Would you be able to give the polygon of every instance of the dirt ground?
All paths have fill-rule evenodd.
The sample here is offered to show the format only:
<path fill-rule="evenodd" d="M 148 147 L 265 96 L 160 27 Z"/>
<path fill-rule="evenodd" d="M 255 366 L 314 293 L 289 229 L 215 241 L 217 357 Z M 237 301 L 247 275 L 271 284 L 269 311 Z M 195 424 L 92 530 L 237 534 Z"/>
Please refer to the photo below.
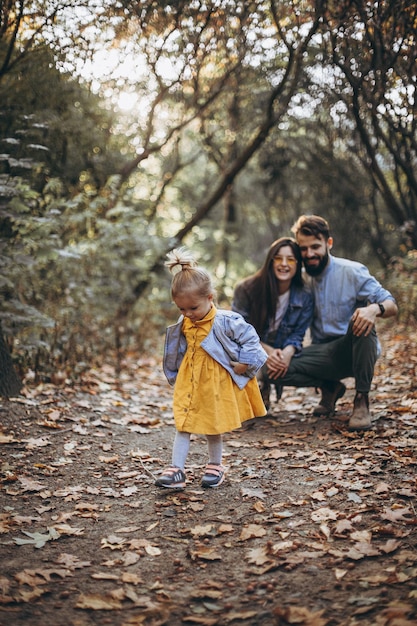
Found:
<path fill-rule="evenodd" d="M 174 430 L 171 408 L 172 391 L 164 379 L 157 357 L 131 363 L 119 381 L 110 367 L 89 373 L 80 385 L 27 385 L 22 396 L 0 404 L 1 493 L 0 497 L 0 626 L 187 625 L 220 626 L 224 625 L 403 626 L 417 624 L 416 458 L 417 394 L 414 388 L 417 363 L 417 344 L 408 331 L 391 335 L 387 327 L 383 335 L 384 355 L 379 362 L 372 394 L 373 429 L 365 433 L 349 433 L 346 427 L 354 393 L 351 379 L 334 419 L 312 418 L 312 409 L 320 397 L 311 389 L 286 388 L 280 403 L 273 403 L 271 414 L 225 436 L 226 479 L 219 489 L 203 490 L 199 483 L 206 460 L 206 445 L 200 436 L 192 439 L 185 491 L 161 490 L 153 485 L 156 476 L 169 461 Z"/>

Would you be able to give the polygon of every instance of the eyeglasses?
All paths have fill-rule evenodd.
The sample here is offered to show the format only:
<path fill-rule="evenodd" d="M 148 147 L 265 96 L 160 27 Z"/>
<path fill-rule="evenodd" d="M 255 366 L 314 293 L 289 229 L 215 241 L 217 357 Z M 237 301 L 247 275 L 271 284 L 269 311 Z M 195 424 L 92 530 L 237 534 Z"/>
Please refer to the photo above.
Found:
<path fill-rule="evenodd" d="M 278 265 L 285 264 L 290 266 L 294 266 L 297 265 L 297 259 L 293 257 L 290 257 L 278 255 L 273 257 L 273 261 Z"/>

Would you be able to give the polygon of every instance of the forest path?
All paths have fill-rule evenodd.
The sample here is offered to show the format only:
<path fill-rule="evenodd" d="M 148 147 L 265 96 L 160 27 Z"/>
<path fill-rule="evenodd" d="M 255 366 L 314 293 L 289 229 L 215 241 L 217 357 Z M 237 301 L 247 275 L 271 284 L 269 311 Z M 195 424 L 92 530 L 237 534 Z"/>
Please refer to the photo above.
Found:
<path fill-rule="evenodd" d="M 382 333 L 384 353 L 377 367 L 371 401 L 374 424 L 372 431 L 352 434 L 345 429 L 354 393 L 349 379 L 347 395 L 338 403 L 337 419 L 317 419 L 310 416 L 318 398 L 313 389 L 286 388 L 271 417 L 257 419 L 242 429 L 225 436 L 226 480 L 218 490 L 202 490 L 199 482 L 206 459 L 206 447 L 203 438 L 193 436 L 185 491 L 176 492 L 155 488 L 153 479 L 169 461 L 174 430 L 171 408 L 172 391 L 164 379 L 158 359 L 143 359 L 118 381 L 111 367 L 89 373 L 77 387 L 44 385 L 25 389 L 23 396 L 0 405 L 1 430 L 0 551 L 0 626 L 84 626 L 108 624 L 112 626 L 201 624 L 207 626 L 239 625 L 372 626 L 410 626 L 417 623 L 417 543 L 416 536 L 417 392 L 414 387 L 417 363 L 417 337 L 408 332 Z"/>

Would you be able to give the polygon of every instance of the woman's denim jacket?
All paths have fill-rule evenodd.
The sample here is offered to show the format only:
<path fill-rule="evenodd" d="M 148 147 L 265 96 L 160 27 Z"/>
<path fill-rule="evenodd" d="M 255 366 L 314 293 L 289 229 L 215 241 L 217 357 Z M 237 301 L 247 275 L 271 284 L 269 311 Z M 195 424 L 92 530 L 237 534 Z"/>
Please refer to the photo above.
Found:
<path fill-rule="evenodd" d="M 200 343 L 204 350 L 222 366 L 226 369 L 239 388 L 243 389 L 249 380 L 255 377 L 258 371 L 266 361 L 267 355 L 260 343 L 259 337 L 253 326 L 247 323 L 239 313 L 226 310 L 217 310 L 211 329 L 207 337 Z M 177 323 L 168 327 L 166 331 L 163 365 L 165 375 L 170 385 L 174 384 L 182 361 L 187 348 L 186 336 L 182 333 L 183 318 L 182 314 Z M 233 361 L 249 365 L 244 375 L 235 373 L 229 361 Z"/>
<path fill-rule="evenodd" d="M 303 340 L 306 332 L 311 323 L 313 315 L 314 303 L 312 294 L 305 288 L 299 287 L 292 285 L 290 288 L 290 294 L 289 303 L 286 311 L 278 329 L 273 343 L 273 347 L 282 349 L 289 345 L 293 345 L 296 350 L 295 355 L 299 354 L 302 349 Z M 260 306 L 260 303 L 252 301 L 250 294 L 245 285 L 245 280 L 236 286 L 232 305 L 232 309 L 236 312 L 240 313 L 247 322 L 250 318 L 251 307 Z M 265 343 L 271 344 L 270 340 L 266 340 L 269 334 L 267 328 L 260 339 Z"/>

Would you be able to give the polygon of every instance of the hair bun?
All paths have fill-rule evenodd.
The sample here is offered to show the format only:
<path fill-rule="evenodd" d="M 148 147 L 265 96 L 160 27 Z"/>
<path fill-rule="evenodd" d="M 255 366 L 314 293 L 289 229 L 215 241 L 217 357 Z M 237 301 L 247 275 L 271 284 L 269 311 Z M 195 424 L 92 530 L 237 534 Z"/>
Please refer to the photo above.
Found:
<path fill-rule="evenodd" d="M 167 260 L 165 264 L 171 272 L 192 268 L 197 266 L 197 263 L 192 255 L 185 247 L 181 247 L 173 250 L 167 254 Z"/>

